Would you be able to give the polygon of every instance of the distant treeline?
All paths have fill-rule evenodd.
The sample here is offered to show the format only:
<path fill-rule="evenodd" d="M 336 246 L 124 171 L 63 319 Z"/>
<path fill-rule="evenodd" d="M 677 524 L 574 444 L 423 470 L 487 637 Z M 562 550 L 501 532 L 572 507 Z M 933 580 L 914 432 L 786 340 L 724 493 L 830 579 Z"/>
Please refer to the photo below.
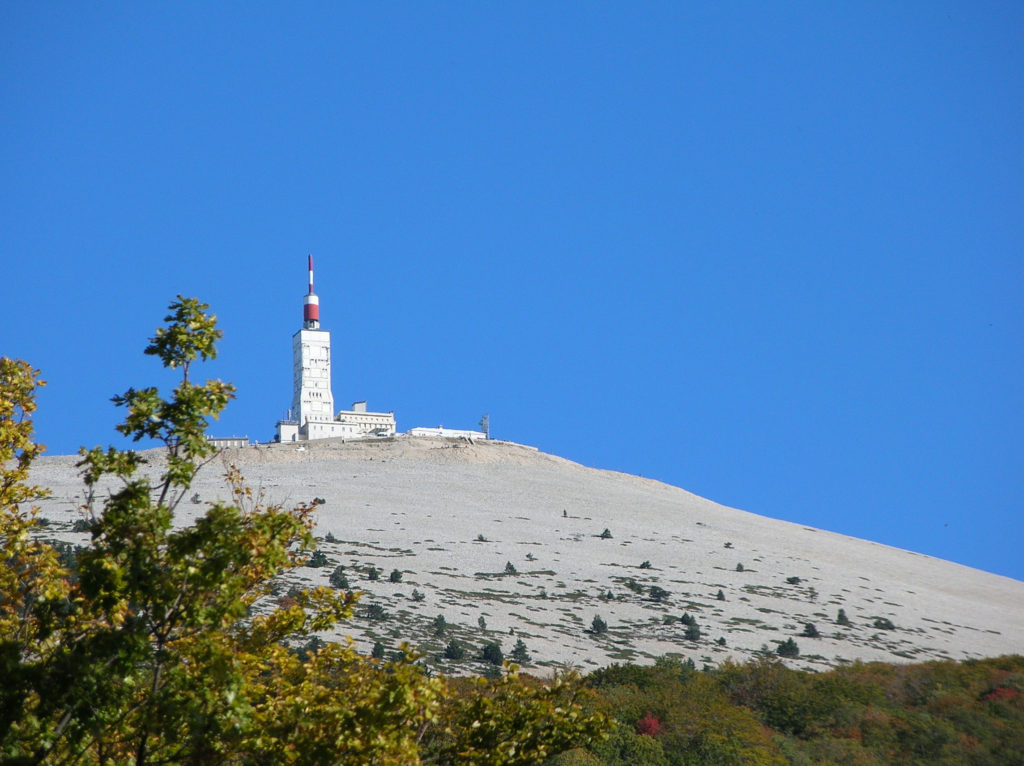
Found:
<path fill-rule="evenodd" d="M 592 673 L 584 680 L 594 693 L 592 704 L 615 721 L 608 738 L 585 749 L 572 750 L 548 760 L 549 766 L 674 766 L 678 764 L 971 764 L 977 766 L 1024 763 L 1024 657 L 1016 655 L 982 660 L 929 662 L 909 665 L 858 663 L 821 673 L 792 670 L 768 656 L 745 664 L 726 663 L 714 669 L 696 670 L 691 663 L 665 657 L 652 666 L 616 665 Z"/>

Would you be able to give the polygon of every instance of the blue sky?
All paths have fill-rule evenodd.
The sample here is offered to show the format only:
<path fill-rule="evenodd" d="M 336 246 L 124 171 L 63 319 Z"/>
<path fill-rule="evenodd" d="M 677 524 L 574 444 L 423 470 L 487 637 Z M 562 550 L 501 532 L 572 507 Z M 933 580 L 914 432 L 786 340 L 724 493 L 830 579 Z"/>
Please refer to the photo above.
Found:
<path fill-rule="evenodd" d="M 745 510 L 870 539 L 1024 579 L 1024 386 L 1024 5 L 1018 2 L 792 3 L 433 2 L 429 3 L 4 3 L 0 8 L 0 353 L 26 359 L 43 371 L 37 434 L 53 454 L 114 441 L 119 414 L 108 399 L 128 387 L 171 382 L 141 351 L 176 293 L 210 302 L 225 333 L 221 354 L 205 374 L 233 381 L 240 391 L 214 432 L 267 440 L 291 401 L 290 336 L 300 325 L 306 254 L 314 254 L 324 327 L 332 331 L 336 404 L 367 398 L 371 408 L 395 411 L 400 431 L 418 425 L 471 428 L 488 411 L 494 434 L 590 465 L 653 477 Z"/>

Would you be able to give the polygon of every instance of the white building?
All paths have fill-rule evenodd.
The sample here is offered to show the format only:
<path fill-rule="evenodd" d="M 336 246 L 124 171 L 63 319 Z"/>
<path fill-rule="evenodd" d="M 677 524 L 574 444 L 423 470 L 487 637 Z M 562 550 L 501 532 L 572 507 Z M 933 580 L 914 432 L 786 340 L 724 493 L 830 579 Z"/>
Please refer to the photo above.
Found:
<path fill-rule="evenodd" d="M 214 447 L 218 449 L 231 449 L 244 448 L 249 446 L 250 442 L 248 436 L 240 437 L 216 437 L 208 436 L 207 441 Z"/>
<path fill-rule="evenodd" d="M 371 436 L 393 436 L 397 430 L 394 413 L 367 412 L 366 401 L 354 403 L 351 410 L 335 413 L 331 385 L 331 349 L 330 332 L 320 328 L 318 296 L 313 292 L 313 261 L 309 256 L 309 291 L 304 300 L 304 318 L 302 328 L 293 335 L 293 399 L 288 419 L 277 422 L 276 441 L 290 442 L 337 437 L 356 438 Z"/>
<path fill-rule="evenodd" d="M 422 427 L 416 427 L 411 429 L 407 432 L 407 436 L 420 437 L 449 438 L 460 438 L 472 440 L 477 439 L 482 440 L 488 438 L 486 433 L 479 431 L 469 430 L 451 429 L 440 426 L 436 428 Z"/>

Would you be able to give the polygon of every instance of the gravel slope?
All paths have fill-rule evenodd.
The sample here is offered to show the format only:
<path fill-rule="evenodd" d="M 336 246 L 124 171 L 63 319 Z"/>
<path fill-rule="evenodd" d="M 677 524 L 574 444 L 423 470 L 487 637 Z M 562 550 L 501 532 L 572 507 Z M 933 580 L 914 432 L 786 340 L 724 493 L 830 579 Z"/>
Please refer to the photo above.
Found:
<path fill-rule="evenodd" d="M 583 466 L 515 444 L 400 437 L 372 442 L 319 441 L 306 446 L 267 445 L 222 453 L 270 500 L 285 503 L 324 498 L 317 515 L 317 535 L 338 541 L 321 545 L 332 566 L 296 570 L 290 578 L 308 583 L 325 582 L 334 565 L 344 564 L 353 587 L 364 591 L 363 605 L 381 604 L 387 617 L 373 620 L 366 609 L 344 628 L 363 650 L 379 640 L 392 649 L 404 639 L 424 650 L 428 660 L 453 673 L 480 667 L 437 660 L 442 647 L 453 638 L 473 651 L 486 640 L 498 640 L 507 654 L 519 637 L 529 649 L 533 669 L 570 664 L 586 670 L 616 661 L 647 661 L 669 652 L 692 658 L 698 663 L 747 658 L 763 647 L 794 636 L 802 653 L 791 665 L 820 669 L 850 660 L 916 661 L 935 658 L 959 659 L 1024 652 L 1024 583 L 915 553 L 728 508 L 660 482 Z M 83 539 L 65 530 L 80 514 L 82 487 L 74 467 L 77 457 L 49 457 L 38 460 L 32 479 L 55 493 L 41 506 L 63 538 Z M 194 488 L 203 502 L 226 495 L 217 461 L 202 472 Z M 698 641 L 685 640 L 684 612 L 696 618 L 703 634 Z M 203 504 L 186 500 L 178 507 L 181 523 L 202 512 Z M 597 637 L 587 631 L 597 614 L 608 624 L 608 632 Z M 430 623 L 442 614 L 449 628 L 435 637 Z M 808 621 L 822 634 L 817 639 L 799 636 Z M 839 607 L 852 620 L 849 628 L 834 624 Z M 372 565 L 383 572 L 380 581 L 369 581 L 364 571 Z M 661 602 L 650 598 L 651 585 L 669 591 Z M 891 620 L 895 631 L 872 627 L 878 618 Z M 404 572 L 401 583 L 387 582 L 393 568 Z M 518 572 L 504 575 L 507 562 Z"/>

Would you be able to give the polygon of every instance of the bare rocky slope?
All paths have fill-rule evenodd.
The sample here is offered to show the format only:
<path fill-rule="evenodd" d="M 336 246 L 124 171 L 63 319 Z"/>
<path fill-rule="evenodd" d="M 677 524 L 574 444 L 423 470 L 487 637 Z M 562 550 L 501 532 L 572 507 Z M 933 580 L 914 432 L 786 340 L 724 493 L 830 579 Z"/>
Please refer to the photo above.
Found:
<path fill-rule="evenodd" d="M 798 667 L 822 669 L 856 659 L 898 662 L 945 658 L 960 659 L 1024 652 L 1024 583 L 919 554 L 732 509 L 656 481 L 587 467 L 516 444 L 399 437 L 380 441 L 323 441 L 304 445 L 267 445 L 223 452 L 221 461 L 237 464 L 252 487 L 262 489 L 269 501 L 293 503 L 321 498 L 316 532 L 330 565 L 296 569 L 280 587 L 281 595 L 293 584 L 327 583 L 331 570 L 342 564 L 353 588 L 363 591 L 362 607 L 337 641 L 348 635 L 366 652 L 378 641 L 393 650 L 404 640 L 422 650 L 426 662 L 450 672 L 478 672 L 481 667 L 470 659 L 486 641 L 498 641 L 507 655 L 519 638 L 531 654 L 526 667 L 534 672 L 565 665 L 587 670 L 621 661 L 648 662 L 666 653 L 692 658 L 697 665 L 750 657 L 793 636 L 801 655 L 788 662 Z M 61 538 L 84 542 L 69 526 L 81 516 L 82 485 L 70 456 L 38 460 L 31 479 L 54 490 L 42 509 Z M 195 493 L 178 507 L 181 524 L 203 511 L 205 501 L 228 496 L 217 461 L 200 473 Z M 469 650 L 463 662 L 441 659 L 442 648 L 453 639 Z M 684 613 L 696 619 L 701 636 L 687 639 Z M 590 632 L 595 615 L 607 622 L 607 633 Z M 819 638 L 801 636 L 808 622 L 817 627 Z M 444 616 L 445 632 L 434 630 L 437 616 Z M 841 608 L 851 624 L 835 624 Z M 369 568 L 380 570 L 380 580 L 369 580 Z M 158 470 L 159 452 L 146 453 Z M 401 582 L 389 582 L 395 569 L 402 573 Z"/>

